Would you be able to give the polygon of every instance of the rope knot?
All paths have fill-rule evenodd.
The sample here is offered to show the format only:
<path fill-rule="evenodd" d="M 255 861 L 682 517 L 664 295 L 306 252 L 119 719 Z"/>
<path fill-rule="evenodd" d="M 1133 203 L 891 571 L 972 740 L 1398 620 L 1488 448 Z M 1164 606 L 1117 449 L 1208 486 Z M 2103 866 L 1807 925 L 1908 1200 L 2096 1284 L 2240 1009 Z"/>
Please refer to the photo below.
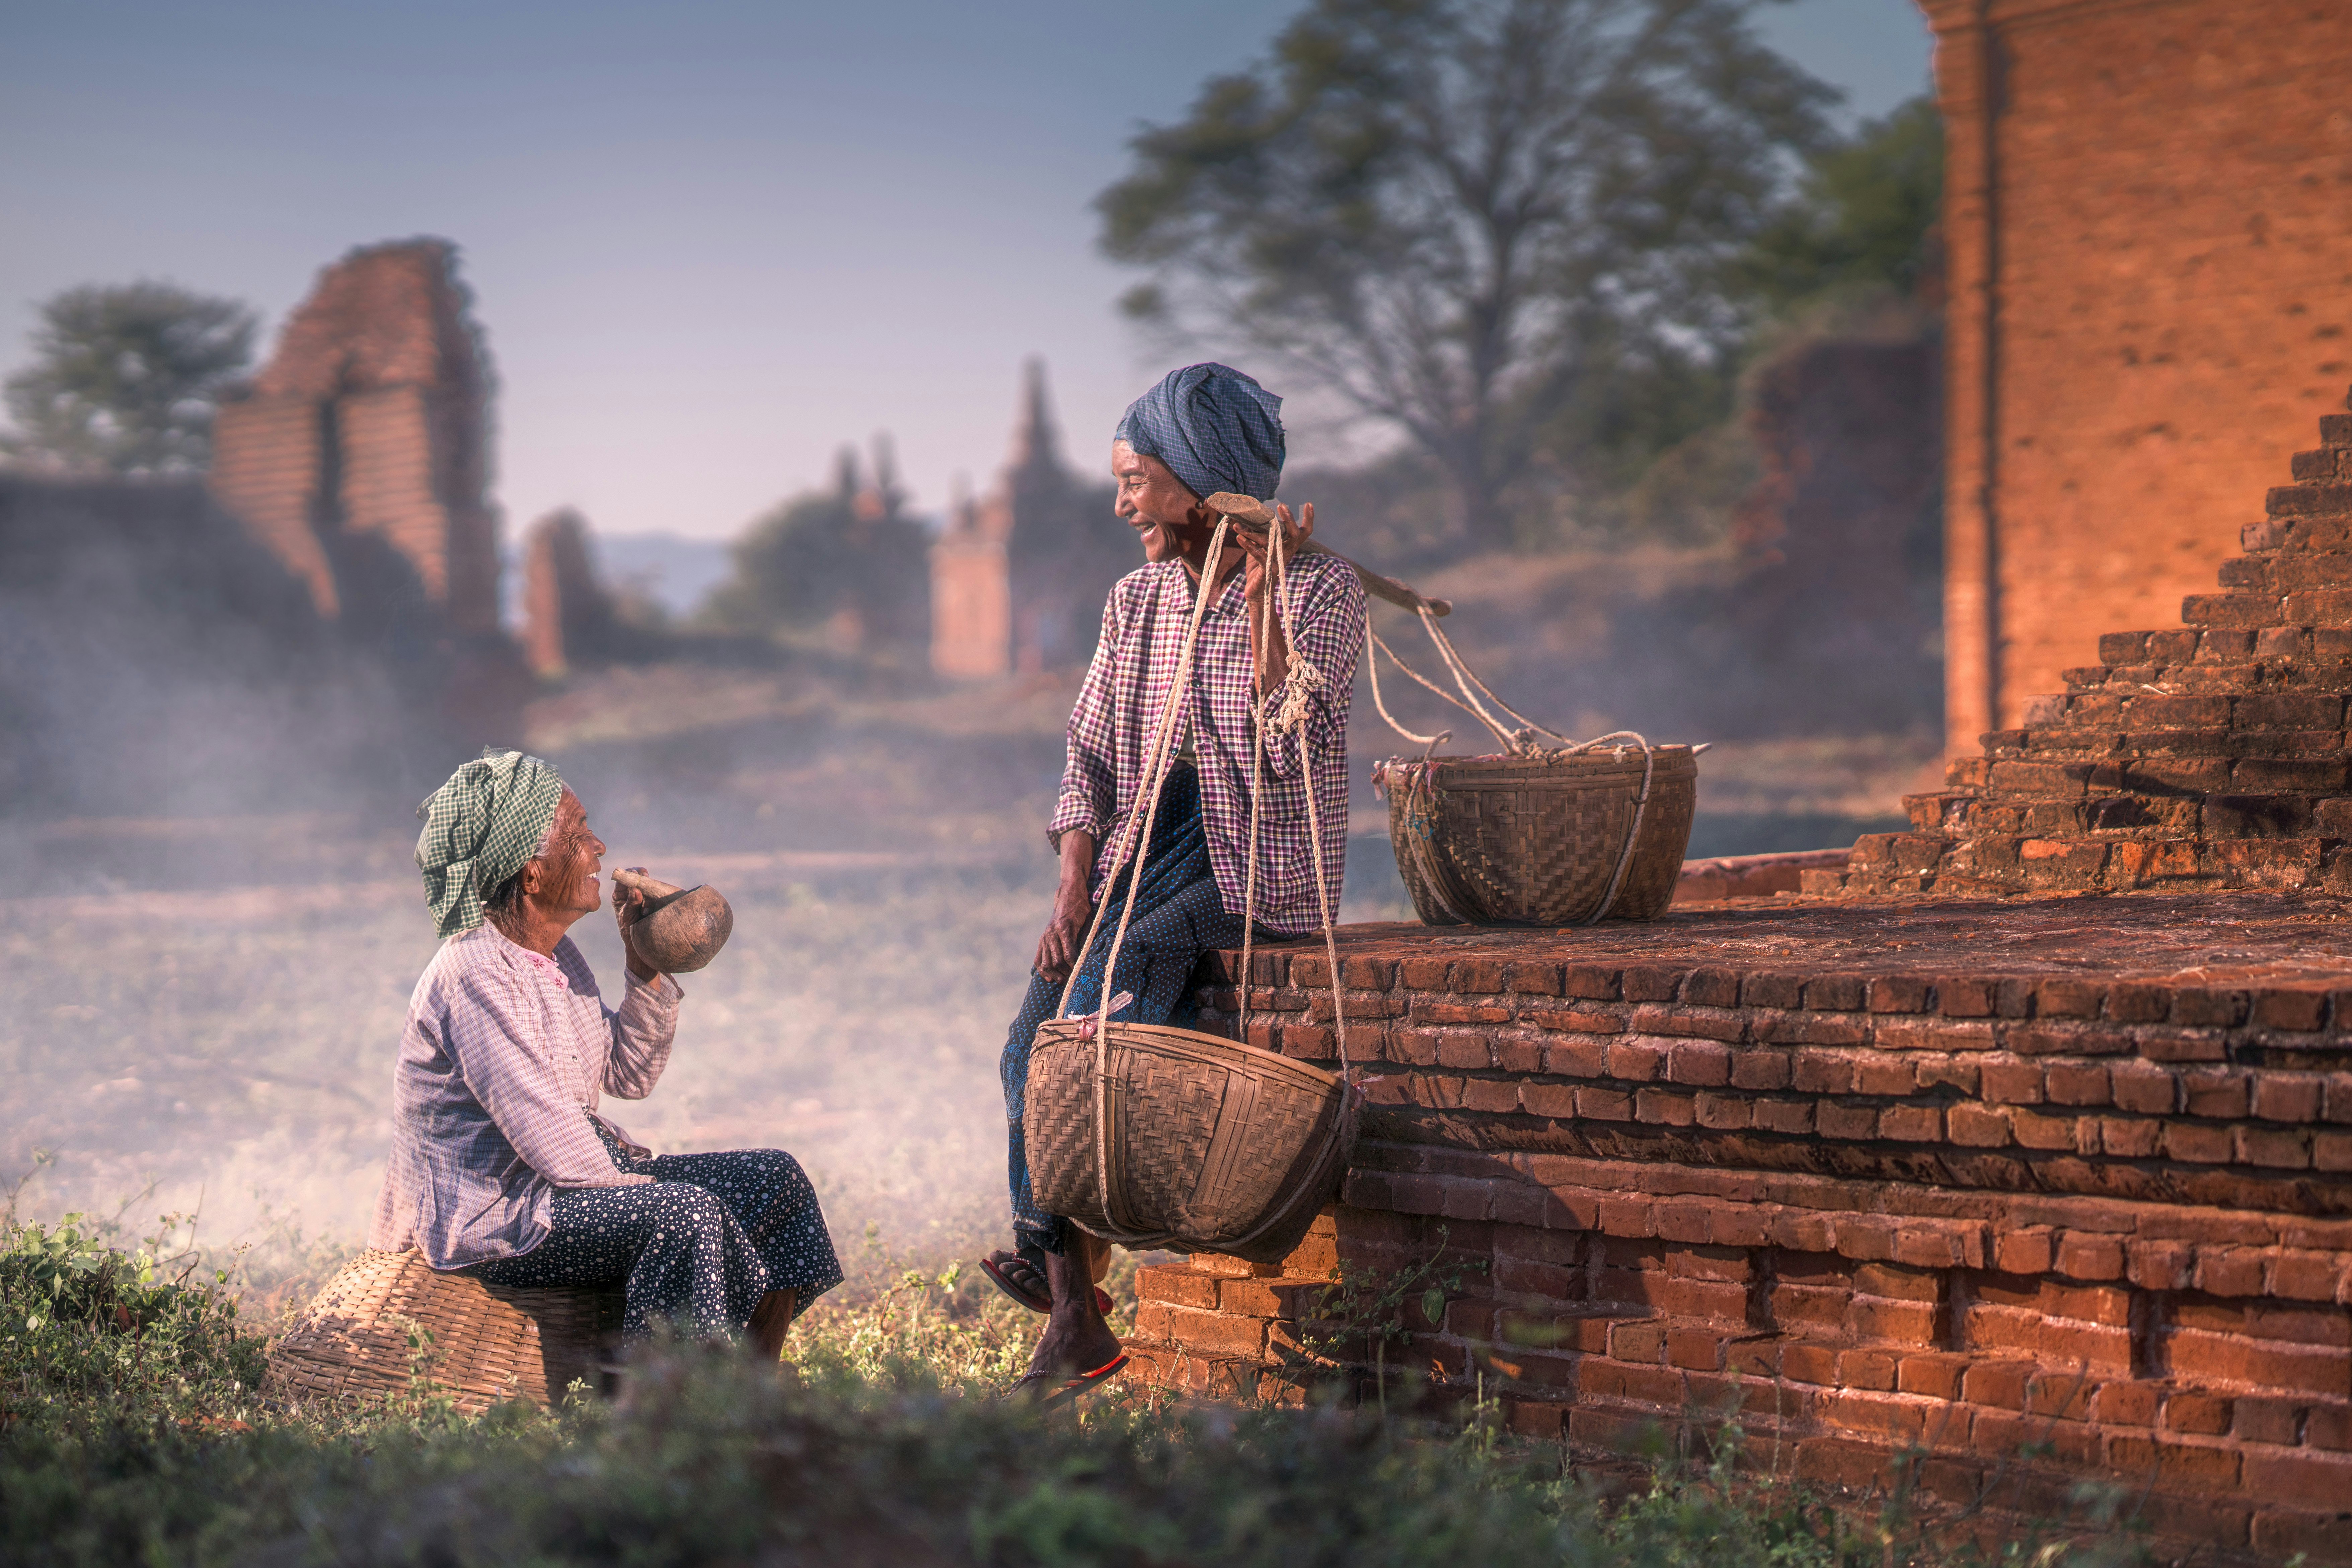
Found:
<path fill-rule="evenodd" d="M 1307 720 L 1312 695 L 1327 688 L 1326 679 L 1316 666 L 1294 651 L 1284 682 L 1265 700 L 1264 718 L 1266 728 L 1280 735 L 1300 729 Z"/>

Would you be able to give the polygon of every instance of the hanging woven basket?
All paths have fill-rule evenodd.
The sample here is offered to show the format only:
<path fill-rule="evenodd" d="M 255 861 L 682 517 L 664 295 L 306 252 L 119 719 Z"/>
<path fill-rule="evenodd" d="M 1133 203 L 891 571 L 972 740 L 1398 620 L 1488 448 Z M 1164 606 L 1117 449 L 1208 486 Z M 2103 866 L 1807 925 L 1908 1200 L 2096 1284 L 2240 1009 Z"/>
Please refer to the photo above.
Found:
<path fill-rule="evenodd" d="M 1106 1137 L 1097 1152 L 1095 1017 L 1050 1019 L 1040 1026 L 1028 1068 L 1026 1123 L 1032 1190 L 1042 1207 L 1102 1237 L 1157 1237 L 1151 1244 L 1276 1264 L 1295 1248 L 1321 1208 L 1334 1198 L 1354 1147 L 1355 1116 L 1351 1096 L 1339 1077 L 1281 1055 L 1223 1037 L 1171 1027 L 1113 1022 L 1108 1026 Z"/>
<path fill-rule="evenodd" d="M 1332 998 L 1338 1075 L 1246 1044 L 1249 985 L 1241 985 L 1238 1039 L 1111 1018 L 1130 998 L 1110 994 L 1159 806 L 1193 659 L 1213 575 L 1202 574 L 1151 746 L 1146 784 L 1111 860 L 1105 891 L 1128 874 L 1127 896 L 1100 971 L 1102 996 L 1088 1016 L 1058 1016 L 1039 1025 L 1028 1063 L 1024 1134 L 1033 1194 L 1045 1211 L 1122 1245 L 1223 1253 L 1265 1264 L 1286 1258 L 1339 1187 L 1355 1145 L 1356 1116 L 1330 895 L 1319 858 L 1312 861 Z M 1298 777 L 1314 776 L 1303 710 L 1319 677 L 1301 657 L 1293 659 L 1284 683 L 1264 699 L 1252 743 L 1248 862 L 1255 868 L 1261 827 L 1263 746 L 1267 734 L 1297 737 Z M 1268 538 L 1268 584 L 1256 637 L 1267 637 L 1278 614 L 1289 647 L 1300 647 L 1286 592 L 1286 545 L 1278 531 Z M 1234 507 L 1263 508 L 1255 500 L 1213 496 L 1222 513 L 1205 556 L 1220 562 Z M 1242 974 L 1247 976 L 1257 912 L 1254 873 L 1244 889 Z M 1099 900 L 1080 952 L 1091 952 L 1112 900 Z M 1322 839 L 1313 789 L 1304 798 L 1310 842 Z M 1055 1011 L 1067 1014 L 1081 968 L 1074 963 Z"/>
<path fill-rule="evenodd" d="M 576 1380 L 601 1391 L 619 1344 L 623 1294 L 617 1289 L 508 1288 L 432 1269 L 420 1251 L 371 1250 L 352 1259 L 337 1273 L 268 1352 L 270 1385 L 282 1395 L 358 1401 L 400 1394 L 424 1383 L 471 1413 L 516 1397 L 550 1408 Z M 422 1328 L 433 1337 L 421 1347 L 412 1342 L 411 1328 Z"/>
<path fill-rule="evenodd" d="M 1390 761 L 1374 770 L 1389 798 L 1391 838 L 1401 877 L 1423 923 L 1570 926 L 1607 920 L 1656 919 L 1671 902 L 1689 838 L 1696 805 L 1696 760 L 1688 745 L 1649 749 L 1648 799 L 1643 803 L 1645 757 L 1642 748 L 1587 751 L 1556 759 L 1501 757 Z"/>

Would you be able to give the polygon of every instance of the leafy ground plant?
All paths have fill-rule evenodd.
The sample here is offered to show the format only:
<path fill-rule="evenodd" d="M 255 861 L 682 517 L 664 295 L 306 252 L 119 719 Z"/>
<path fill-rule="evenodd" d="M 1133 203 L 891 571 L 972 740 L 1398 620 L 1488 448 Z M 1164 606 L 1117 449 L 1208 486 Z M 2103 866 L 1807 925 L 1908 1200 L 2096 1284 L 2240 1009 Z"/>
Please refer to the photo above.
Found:
<path fill-rule="evenodd" d="M 1077 1411 L 1042 1413 L 993 1397 L 1026 1359 L 1035 1320 L 979 1289 L 965 1271 L 873 1268 L 859 1299 L 812 1310 L 794 1332 L 790 1367 L 757 1366 L 737 1347 L 657 1343 L 634 1357 L 622 1401 L 577 1397 L 552 1414 L 511 1405 L 467 1417 L 431 1385 L 432 1344 L 418 1342 L 415 1387 L 364 1413 L 287 1404 L 258 1388 L 261 1342 L 230 1311 L 222 1279 L 170 1274 L 152 1250 L 113 1250 L 72 1226 L 11 1228 L 0 1255 L 7 1409 L 0 1420 L 0 1564 L 674 1564 L 730 1563 L 1150 1564 L 1549 1565 L 1557 1568 L 1885 1568 L 1960 1560 L 1927 1531 L 1859 1528 L 1797 1489 L 1758 1483 L 1736 1464 L 1737 1441 L 1714 1443 L 1708 1469 L 1662 1462 L 1631 1491 L 1573 1468 L 1557 1445 L 1526 1445 L 1502 1433 L 1489 1401 L 1451 1429 L 1382 1419 L 1371 1409 L 1181 1405 L 1136 1390 L 1108 1390 Z M 2069 1547 L 2032 1541 L 1990 1554 L 2019 1568 L 2077 1568 Z"/>

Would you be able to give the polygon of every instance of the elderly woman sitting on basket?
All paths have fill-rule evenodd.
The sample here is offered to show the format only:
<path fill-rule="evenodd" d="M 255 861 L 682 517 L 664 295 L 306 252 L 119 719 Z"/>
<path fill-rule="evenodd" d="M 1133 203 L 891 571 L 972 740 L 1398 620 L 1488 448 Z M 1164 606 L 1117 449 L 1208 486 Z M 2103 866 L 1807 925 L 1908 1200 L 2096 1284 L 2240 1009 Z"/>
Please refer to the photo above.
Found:
<path fill-rule="evenodd" d="M 416 857 L 442 944 L 413 992 L 394 1077 L 395 1131 L 369 1245 L 384 1249 L 421 1248 L 432 1267 L 515 1287 L 625 1285 L 625 1331 L 636 1338 L 664 1319 L 701 1336 L 722 1337 L 748 1330 L 764 1356 L 776 1358 L 793 1317 L 843 1278 L 812 1186 L 791 1154 L 772 1150 L 655 1156 L 598 1111 L 602 1094 L 635 1100 L 650 1093 L 668 1061 L 683 994 L 674 979 L 656 973 L 628 939 L 643 899 L 632 890 L 614 890 L 628 968 L 620 1006 L 611 1010 L 567 929 L 599 907 L 603 844 L 590 829 L 583 804 L 548 763 L 518 752 L 490 752 L 462 767 L 425 805 Z"/>

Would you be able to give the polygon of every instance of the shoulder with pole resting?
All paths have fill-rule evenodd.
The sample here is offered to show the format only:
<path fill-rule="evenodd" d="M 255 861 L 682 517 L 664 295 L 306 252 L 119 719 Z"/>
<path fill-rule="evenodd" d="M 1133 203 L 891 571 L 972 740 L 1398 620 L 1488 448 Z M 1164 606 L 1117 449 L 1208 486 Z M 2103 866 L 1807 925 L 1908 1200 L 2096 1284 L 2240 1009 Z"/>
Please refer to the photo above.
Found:
<path fill-rule="evenodd" d="M 1339 606 L 1362 606 L 1367 596 L 1357 569 L 1343 558 L 1330 552 L 1299 556 L 1290 563 L 1290 568 L 1303 577 L 1300 586 L 1301 604 L 1328 600 Z"/>

